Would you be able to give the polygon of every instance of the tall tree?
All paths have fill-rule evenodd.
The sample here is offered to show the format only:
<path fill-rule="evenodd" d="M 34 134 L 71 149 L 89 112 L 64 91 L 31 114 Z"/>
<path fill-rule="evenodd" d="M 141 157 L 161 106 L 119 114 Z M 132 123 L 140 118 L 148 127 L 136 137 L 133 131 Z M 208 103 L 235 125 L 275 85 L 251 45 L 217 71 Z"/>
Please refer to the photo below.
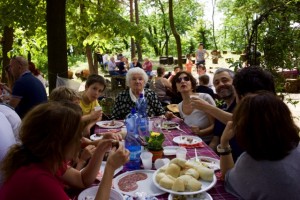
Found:
<path fill-rule="evenodd" d="M 133 0 L 130 0 L 130 22 L 133 23 L 134 23 L 134 13 L 133 4 Z M 135 44 L 134 39 L 135 38 L 131 37 L 131 58 L 133 59 L 135 56 Z"/>
<path fill-rule="evenodd" d="M 169 0 L 169 16 L 170 26 L 174 37 L 176 41 L 177 49 L 178 62 L 178 66 L 182 69 L 182 54 L 181 43 L 180 36 L 176 30 L 175 24 L 174 24 L 173 7 L 173 0 Z"/>
<path fill-rule="evenodd" d="M 4 67 L 3 67 L 2 70 L 2 82 L 6 82 L 7 80 L 5 74 L 4 68 L 6 66 L 8 65 L 10 61 L 8 55 L 8 53 L 11 49 L 12 51 L 13 39 L 13 33 L 14 31 L 12 27 L 5 26 L 4 28 L 4 32 L 3 37 L 1 42 L 2 46 L 3 61 L 2 63 Z"/>
<path fill-rule="evenodd" d="M 139 25 L 139 7 L 138 0 L 134 0 L 135 6 L 135 20 L 137 25 Z M 142 56 L 142 52 L 141 41 L 139 40 L 137 40 L 136 43 L 138 55 L 138 60 L 141 61 L 143 60 Z"/>
<path fill-rule="evenodd" d="M 66 0 L 47 0 L 47 4 L 46 9 L 47 13 L 46 17 L 47 25 L 47 31 L 48 53 L 48 64 L 49 86 L 49 93 L 55 88 L 56 84 L 56 75 L 67 78 L 68 72 L 67 52 L 66 29 L 66 20 L 65 16 L 66 6 Z"/>

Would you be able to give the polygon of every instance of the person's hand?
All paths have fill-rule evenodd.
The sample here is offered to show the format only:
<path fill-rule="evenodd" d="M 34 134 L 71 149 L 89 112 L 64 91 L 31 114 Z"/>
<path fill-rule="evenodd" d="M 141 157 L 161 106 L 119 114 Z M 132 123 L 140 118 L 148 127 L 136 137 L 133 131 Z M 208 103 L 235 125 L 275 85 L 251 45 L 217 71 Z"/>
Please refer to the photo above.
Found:
<path fill-rule="evenodd" d="M 89 118 L 91 121 L 100 121 L 102 118 L 102 110 L 94 111 L 94 110 L 88 115 L 90 115 Z"/>
<path fill-rule="evenodd" d="M 122 141 L 122 135 L 119 133 L 112 133 L 111 132 L 103 134 L 103 139 L 111 139 L 115 140 Z"/>
<path fill-rule="evenodd" d="M 175 115 L 171 112 L 170 111 L 166 111 L 165 116 L 165 118 L 169 120 L 176 117 L 176 115 Z"/>
<path fill-rule="evenodd" d="M 191 100 L 191 106 L 195 109 L 202 110 L 208 105 L 210 104 L 206 101 L 202 99 L 198 98 L 196 98 L 192 97 Z"/>
<path fill-rule="evenodd" d="M 113 140 L 109 139 L 100 139 L 102 140 L 98 140 L 98 142 L 95 153 L 94 152 L 94 157 L 95 155 L 101 157 L 102 157 L 102 159 L 100 160 L 102 160 L 105 154 L 105 153 L 111 149 Z"/>
<path fill-rule="evenodd" d="M 89 145 L 85 147 L 82 152 L 79 159 L 86 161 L 91 158 L 91 157 L 94 153 L 96 149 L 97 148 L 93 145 Z"/>
<path fill-rule="evenodd" d="M 190 127 L 192 131 L 194 134 L 198 134 L 200 130 L 198 126 L 192 126 Z"/>
<path fill-rule="evenodd" d="M 233 124 L 232 121 L 228 121 L 228 122 L 225 128 L 221 137 L 220 143 L 222 147 L 226 147 L 229 146 L 229 142 L 234 136 L 234 134 L 232 124 Z"/>
<path fill-rule="evenodd" d="M 126 163 L 129 159 L 130 152 L 126 149 L 124 147 L 122 144 L 120 144 L 118 149 L 114 148 L 116 147 L 112 148 L 112 149 L 108 158 L 106 167 L 110 167 L 115 170 Z"/>

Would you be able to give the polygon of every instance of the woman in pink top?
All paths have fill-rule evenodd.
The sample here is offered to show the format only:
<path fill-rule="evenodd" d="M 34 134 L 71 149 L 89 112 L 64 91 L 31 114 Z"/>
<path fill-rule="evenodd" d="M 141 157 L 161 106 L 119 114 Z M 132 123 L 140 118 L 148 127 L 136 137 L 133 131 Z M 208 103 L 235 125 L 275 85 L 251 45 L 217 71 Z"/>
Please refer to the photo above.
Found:
<path fill-rule="evenodd" d="M 151 76 L 152 68 L 152 64 L 150 60 L 148 59 L 150 58 L 146 58 L 145 57 L 144 62 L 142 66 L 148 76 Z"/>
<path fill-rule="evenodd" d="M 64 190 L 63 185 L 65 184 L 79 188 L 85 188 L 93 183 L 98 172 L 105 152 L 112 147 L 113 140 L 105 140 L 98 145 L 93 156 L 85 168 L 81 172 L 72 168 L 67 165 L 69 161 L 77 157 L 80 149 L 80 140 L 82 136 L 83 124 L 81 120 L 82 113 L 81 109 L 78 105 L 71 102 L 48 102 L 50 103 L 41 104 L 32 109 L 23 119 L 20 131 L 20 143 L 12 146 L 1 164 L 1 173 L 4 179 L 4 183 L 0 190 L 0 199 L 19 200 L 17 199 L 46 200 L 70 200 Z M 121 145 L 118 149 L 112 148 L 112 152 L 108 158 L 105 171 L 95 199 L 109 199 L 110 191 L 113 176 L 115 170 L 125 163 L 128 159 L 129 152 Z"/>

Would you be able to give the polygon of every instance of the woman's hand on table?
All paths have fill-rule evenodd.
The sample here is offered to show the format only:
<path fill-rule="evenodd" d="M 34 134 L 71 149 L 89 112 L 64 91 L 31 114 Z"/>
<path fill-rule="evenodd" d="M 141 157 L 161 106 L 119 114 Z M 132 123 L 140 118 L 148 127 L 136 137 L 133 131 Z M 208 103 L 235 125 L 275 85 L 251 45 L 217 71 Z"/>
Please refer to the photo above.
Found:
<path fill-rule="evenodd" d="M 108 166 L 115 170 L 126 163 L 129 159 L 130 152 L 126 149 L 124 147 L 122 144 L 120 144 L 118 149 L 115 148 L 117 147 L 113 147 L 108 158 L 107 162 L 107 166 Z"/>

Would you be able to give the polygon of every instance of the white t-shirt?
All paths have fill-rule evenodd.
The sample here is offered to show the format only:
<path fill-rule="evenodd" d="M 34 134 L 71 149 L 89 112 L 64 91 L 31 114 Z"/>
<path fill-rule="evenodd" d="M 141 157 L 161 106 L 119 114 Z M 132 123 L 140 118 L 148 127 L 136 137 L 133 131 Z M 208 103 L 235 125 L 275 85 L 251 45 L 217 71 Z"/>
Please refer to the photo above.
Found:
<path fill-rule="evenodd" d="M 19 137 L 19 129 L 21 124 L 21 120 L 19 116 L 13 109 L 6 105 L 0 104 L 0 113 L 4 114 L 5 118 L 6 117 L 10 124 L 14 134 L 16 140 L 18 141 Z"/>
<path fill-rule="evenodd" d="M 178 105 L 180 115 L 184 120 L 185 123 L 190 127 L 194 126 L 198 126 L 201 130 L 202 129 L 206 128 L 211 125 L 209 121 L 208 115 L 204 112 L 200 110 L 196 109 L 193 110 L 191 114 L 187 115 L 183 113 L 182 107 L 182 103 L 181 101 Z M 205 100 L 206 101 L 210 104 L 215 106 L 215 102 L 212 97 L 208 94 L 204 93 L 197 93 L 201 99 Z M 213 135 L 212 133 L 211 135 L 203 137 L 201 137 L 205 142 L 208 141 L 210 141 Z"/>
<path fill-rule="evenodd" d="M 1 111 L 0 113 L 0 166 L 2 161 L 5 156 L 11 145 L 15 144 L 16 142 L 13 132 L 12 128 L 9 122 L 5 116 Z M 0 187 L 2 183 L 2 176 L 0 173 Z"/>

